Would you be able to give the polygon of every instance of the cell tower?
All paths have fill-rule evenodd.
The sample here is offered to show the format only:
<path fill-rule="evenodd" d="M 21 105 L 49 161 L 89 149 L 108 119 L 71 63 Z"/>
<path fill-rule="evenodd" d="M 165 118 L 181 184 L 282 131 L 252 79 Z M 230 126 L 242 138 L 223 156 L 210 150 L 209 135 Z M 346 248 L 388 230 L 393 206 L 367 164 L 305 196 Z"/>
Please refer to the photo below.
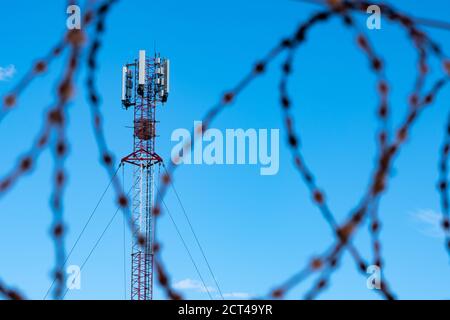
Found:
<path fill-rule="evenodd" d="M 140 50 L 138 59 L 132 63 L 124 65 L 122 73 L 122 106 L 126 109 L 132 107 L 134 115 L 133 128 L 133 152 L 121 160 L 123 164 L 127 163 L 133 165 L 133 187 L 131 203 L 132 207 L 132 220 L 134 225 L 132 239 L 131 266 L 131 300 L 151 300 L 153 296 L 153 274 L 154 258 L 153 249 L 155 226 L 152 215 L 152 209 L 154 202 L 154 181 L 155 165 L 160 164 L 162 160 L 155 150 L 156 130 L 156 109 L 167 101 L 169 93 L 169 59 L 161 58 L 158 53 L 152 58 L 147 58 L 145 50 Z M 140 234 L 146 239 L 144 245 L 137 240 Z"/>

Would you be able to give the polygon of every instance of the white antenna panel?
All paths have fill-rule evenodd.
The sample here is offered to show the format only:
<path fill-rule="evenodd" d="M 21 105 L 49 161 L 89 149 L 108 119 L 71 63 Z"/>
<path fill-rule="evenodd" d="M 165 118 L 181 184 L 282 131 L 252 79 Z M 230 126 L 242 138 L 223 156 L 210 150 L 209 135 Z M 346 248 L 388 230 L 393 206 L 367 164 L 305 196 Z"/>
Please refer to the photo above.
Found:
<path fill-rule="evenodd" d="M 139 53 L 139 85 L 144 85 L 145 83 L 145 79 L 146 61 L 146 55 L 145 50 L 140 50 Z"/>
<path fill-rule="evenodd" d="M 125 101 L 126 89 L 126 83 L 127 67 L 125 66 L 123 66 L 122 73 L 122 101 Z"/>
<path fill-rule="evenodd" d="M 166 93 L 169 93 L 170 77 L 170 60 L 168 59 L 166 59 L 165 64 L 165 76 L 166 82 L 165 80 L 166 86 Z"/>

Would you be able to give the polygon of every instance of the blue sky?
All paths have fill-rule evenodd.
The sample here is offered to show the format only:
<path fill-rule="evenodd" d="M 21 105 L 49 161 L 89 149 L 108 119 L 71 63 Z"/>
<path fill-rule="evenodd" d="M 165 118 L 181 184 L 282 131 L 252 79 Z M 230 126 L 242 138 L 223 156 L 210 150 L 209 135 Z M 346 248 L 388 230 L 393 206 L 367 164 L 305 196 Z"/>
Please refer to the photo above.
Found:
<path fill-rule="evenodd" d="M 121 64 L 136 58 L 139 49 L 157 50 L 171 59 L 172 75 L 171 95 L 166 106 L 158 111 L 159 128 L 158 152 L 168 161 L 174 142 L 169 141 L 172 131 L 178 128 L 190 128 L 226 89 L 230 88 L 280 39 L 289 34 L 317 8 L 313 6 L 286 0 L 240 1 L 120 1 L 111 12 L 101 53 L 98 81 L 105 121 L 105 132 L 112 150 L 120 157 L 130 152 L 132 145 L 130 129 L 132 114 L 120 108 Z M 175 183 L 224 293 L 255 295 L 263 294 L 301 268 L 314 255 L 326 249 L 334 237 L 312 202 L 293 166 L 283 139 L 280 150 L 280 170 L 276 176 L 261 176 L 257 166 L 185 166 L 176 173 Z M 343 29 L 338 20 L 313 30 L 295 61 L 296 71 L 290 88 L 295 102 L 296 125 L 300 128 L 304 153 L 338 218 L 342 220 L 362 195 L 373 166 L 376 98 L 374 93 L 375 79 L 367 70 L 367 60 L 355 49 L 353 35 Z M 383 226 L 381 237 L 386 264 L 383 275 L 400 299 L 448 299 L 450 279 L 449 258 L 443 248 L 443 240 L 432 230 L 439 207 L 439 198 L 436 190 L 438 153 L 441 143 L 450 94 L 448 89 L 433 107 L 426 111 L 415 127 L 410 140 L 396 160 L 388 193 L 383 199 L 380 210 Z M 51 282 L 50 273 L 53 266 L 53 247 L 49 234 L 51 215 L 49 205 L 52 158 L 48 151 L 39 159 L 38 167 L 0 201 L 0 278 L 22 290 L 29 298 L 42 299 Z M 63 33 L 65 26 L 65 1 L 54 1 L 43 4 L 28 0 L 12 2 L 0 0 L 2 40 L 0 67 L 15 66 L 13 78 L 0 80 L 0 95 L 5 94 L 30 66 L 36 57 L 43 56 Z M 108 182 L 108 177 L 100 166 L 86 102 L 82 71 L 78 79 L 77 97 L 71 104 L 68 136 L 71 142 L 67 166 L 70 174 L 65 206 L 65 218 L 69 227 L 66 244 L 71 246 Z M 43 117 L 42 113 L 54 97 L 54 82 L 61 70 L 61 62 L 50 66 L 50 71 L 31 86 L 20 99 L 18 108 L 0 125 L 1 175 L 5 174 L 31 143 Z M 68 299 L 123 299 L 123 241 L 122 220 L 117 218 L 83 271 L 81 290 L 68 292 Z M 259 128 L 276 129 L 282 127 L 277 90 L 281 60 L 276 60 L 262 77 L 253 83 L 213 125 L 217 128 Z M 387 63 L 387 76 L 392 86 L 394 121 L 399 121 L 406 110 L 407 93 L 412 87 L 415 73 L 415 54 L 401 29 L 384 22 L 381 30 L 368 33 Z M 199 279 L 169 219 L 166 215 L 158 225 L 158 233 L 164 245 L 163 257 L 174 282 L 196 283 Z M 345 255 L 339 270 L 332 277 L 332 286 L 320 297 L 331 299 L 379 299 L 378 295 L 366 288 L 366 279 L 357 273 L 349 256 Z M 101 205 L 93 221 L 68 264 L 81 264 L 115 209 L 111 191 Z M 416 15 L 449 21 L 450 4 L 436 0 L 414 1 L 395 1 L 396 6 Z M 165 199 L 210 287 L 214 285 L 172 192 Z M 429 29 L 431 35 L 449 52 L 450 32 Z M 369 243 L 365 226 L 356 239 L 361 251 L 367 254 Z M 307 282 L 292 291 L 288 298 L 301 298 L 311 282 Z M 206 293 L 191 289 L 184 291 L 188 298 L 207 298 Z M 129 246 L 127 242 L 126 272 L 129 276 Z M 131 171 L 127 169 L 125 183 L 129 187 Z M 433 64 L 432 71 L 440 72 L 439 65 Z M 164 298 L 157 288 L 155 297 Z"/>

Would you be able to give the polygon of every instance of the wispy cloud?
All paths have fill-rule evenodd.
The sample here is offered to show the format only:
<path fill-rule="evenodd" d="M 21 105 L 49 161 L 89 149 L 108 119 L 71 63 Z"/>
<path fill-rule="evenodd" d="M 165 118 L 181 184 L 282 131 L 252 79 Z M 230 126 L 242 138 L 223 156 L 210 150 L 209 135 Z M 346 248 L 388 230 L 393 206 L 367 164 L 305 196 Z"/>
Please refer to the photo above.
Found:
<path fill-rule="evenodd" d="M 442 220 L 442 216 L 441 214 L 430 209 L 421 209 L 423 210 L 418 210 L 410 214 L 416 224 L 419 231 L 423 234 L 430 237 L 437 238 L 444 238 L 445 235 L 443 231 L 441 226 Z"/>
<path fill-rule="evenodd" d="M 208 286 L 205 287 L 202 282 L 188 278 L 187 279 L 181 280 L 174 284 L 174 288 L 176 289 L 183 290 L 192 290 L 198 292 L 205 292 L 207 291 L 212 292 L 216 292 L 215 288 Z"/>
<path fill-rule="evenodd" d="M 200 292 L 204 293 L 208 291 L 211 293 L 216 293 L 216 298 L 221 298 L 216 288 L 209 286 L 204 286 L 202 282 L 194 279 L 186 278 L 175 283 L 173 286 L 175 289 L 191 291 Z M 232 292 L 228 293 L 223 293 L 223 298 L 238 299 L 249 299 L 253 297 L 253 295 L 245 292 Z"/>
<path fill-rule="evenodd" d="M 253 297 L 253 295 L 249 293 L 243 292 L 233 292 L 229 293 L 225 293 L 223 294 L 224 298 L 239 299 L 249 299 Z"/>
<path fill-rule="evenodd" d="M 0 81 L 7 81 L 9 80 L 15 75 L 16 71 L 16 70 L 15 66 L 11 64 L 11 65 L 5 67 L 1 67 L 0 65 Z"/>

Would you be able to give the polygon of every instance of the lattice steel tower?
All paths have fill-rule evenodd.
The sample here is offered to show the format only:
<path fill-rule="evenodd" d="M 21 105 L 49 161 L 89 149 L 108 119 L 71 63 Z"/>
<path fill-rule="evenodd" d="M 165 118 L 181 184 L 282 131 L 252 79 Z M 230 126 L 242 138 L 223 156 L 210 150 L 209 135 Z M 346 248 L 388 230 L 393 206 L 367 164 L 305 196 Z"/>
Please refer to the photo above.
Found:
<path fill-rule="evenodd" d="M 132 63 L 124 65 L 122 75 L 122 106 L 126 109 L 132 107 L 134 112 L 133 131 L 133 152 L 122 159 L 122 163 L 127 163 L 133 165 L 133 187 L 131 203 L 132 207 L 132 220 L 134 225 L 132 239 L 131 266 L 131 300 L 151 300 L 153 296 L 153 272 L 154 258 L 153 249 L 155 226 L 152 215 L 152 208 L 155 200 L 154 189 L 154 181 L 155 165 L 160 164 L 162 160 L 155 150 L 156 130 L 157 121 L 155 116 L 157 107 L 165 103 L 169 94 L 169 59 L 161 58 L 158 53 L 152 58 L 147 58 L 145 50 L 139 50 L 139 58 Z M 139 243 L 138 238 L 139 234 L 145 238 L 145 244 Z"/>

